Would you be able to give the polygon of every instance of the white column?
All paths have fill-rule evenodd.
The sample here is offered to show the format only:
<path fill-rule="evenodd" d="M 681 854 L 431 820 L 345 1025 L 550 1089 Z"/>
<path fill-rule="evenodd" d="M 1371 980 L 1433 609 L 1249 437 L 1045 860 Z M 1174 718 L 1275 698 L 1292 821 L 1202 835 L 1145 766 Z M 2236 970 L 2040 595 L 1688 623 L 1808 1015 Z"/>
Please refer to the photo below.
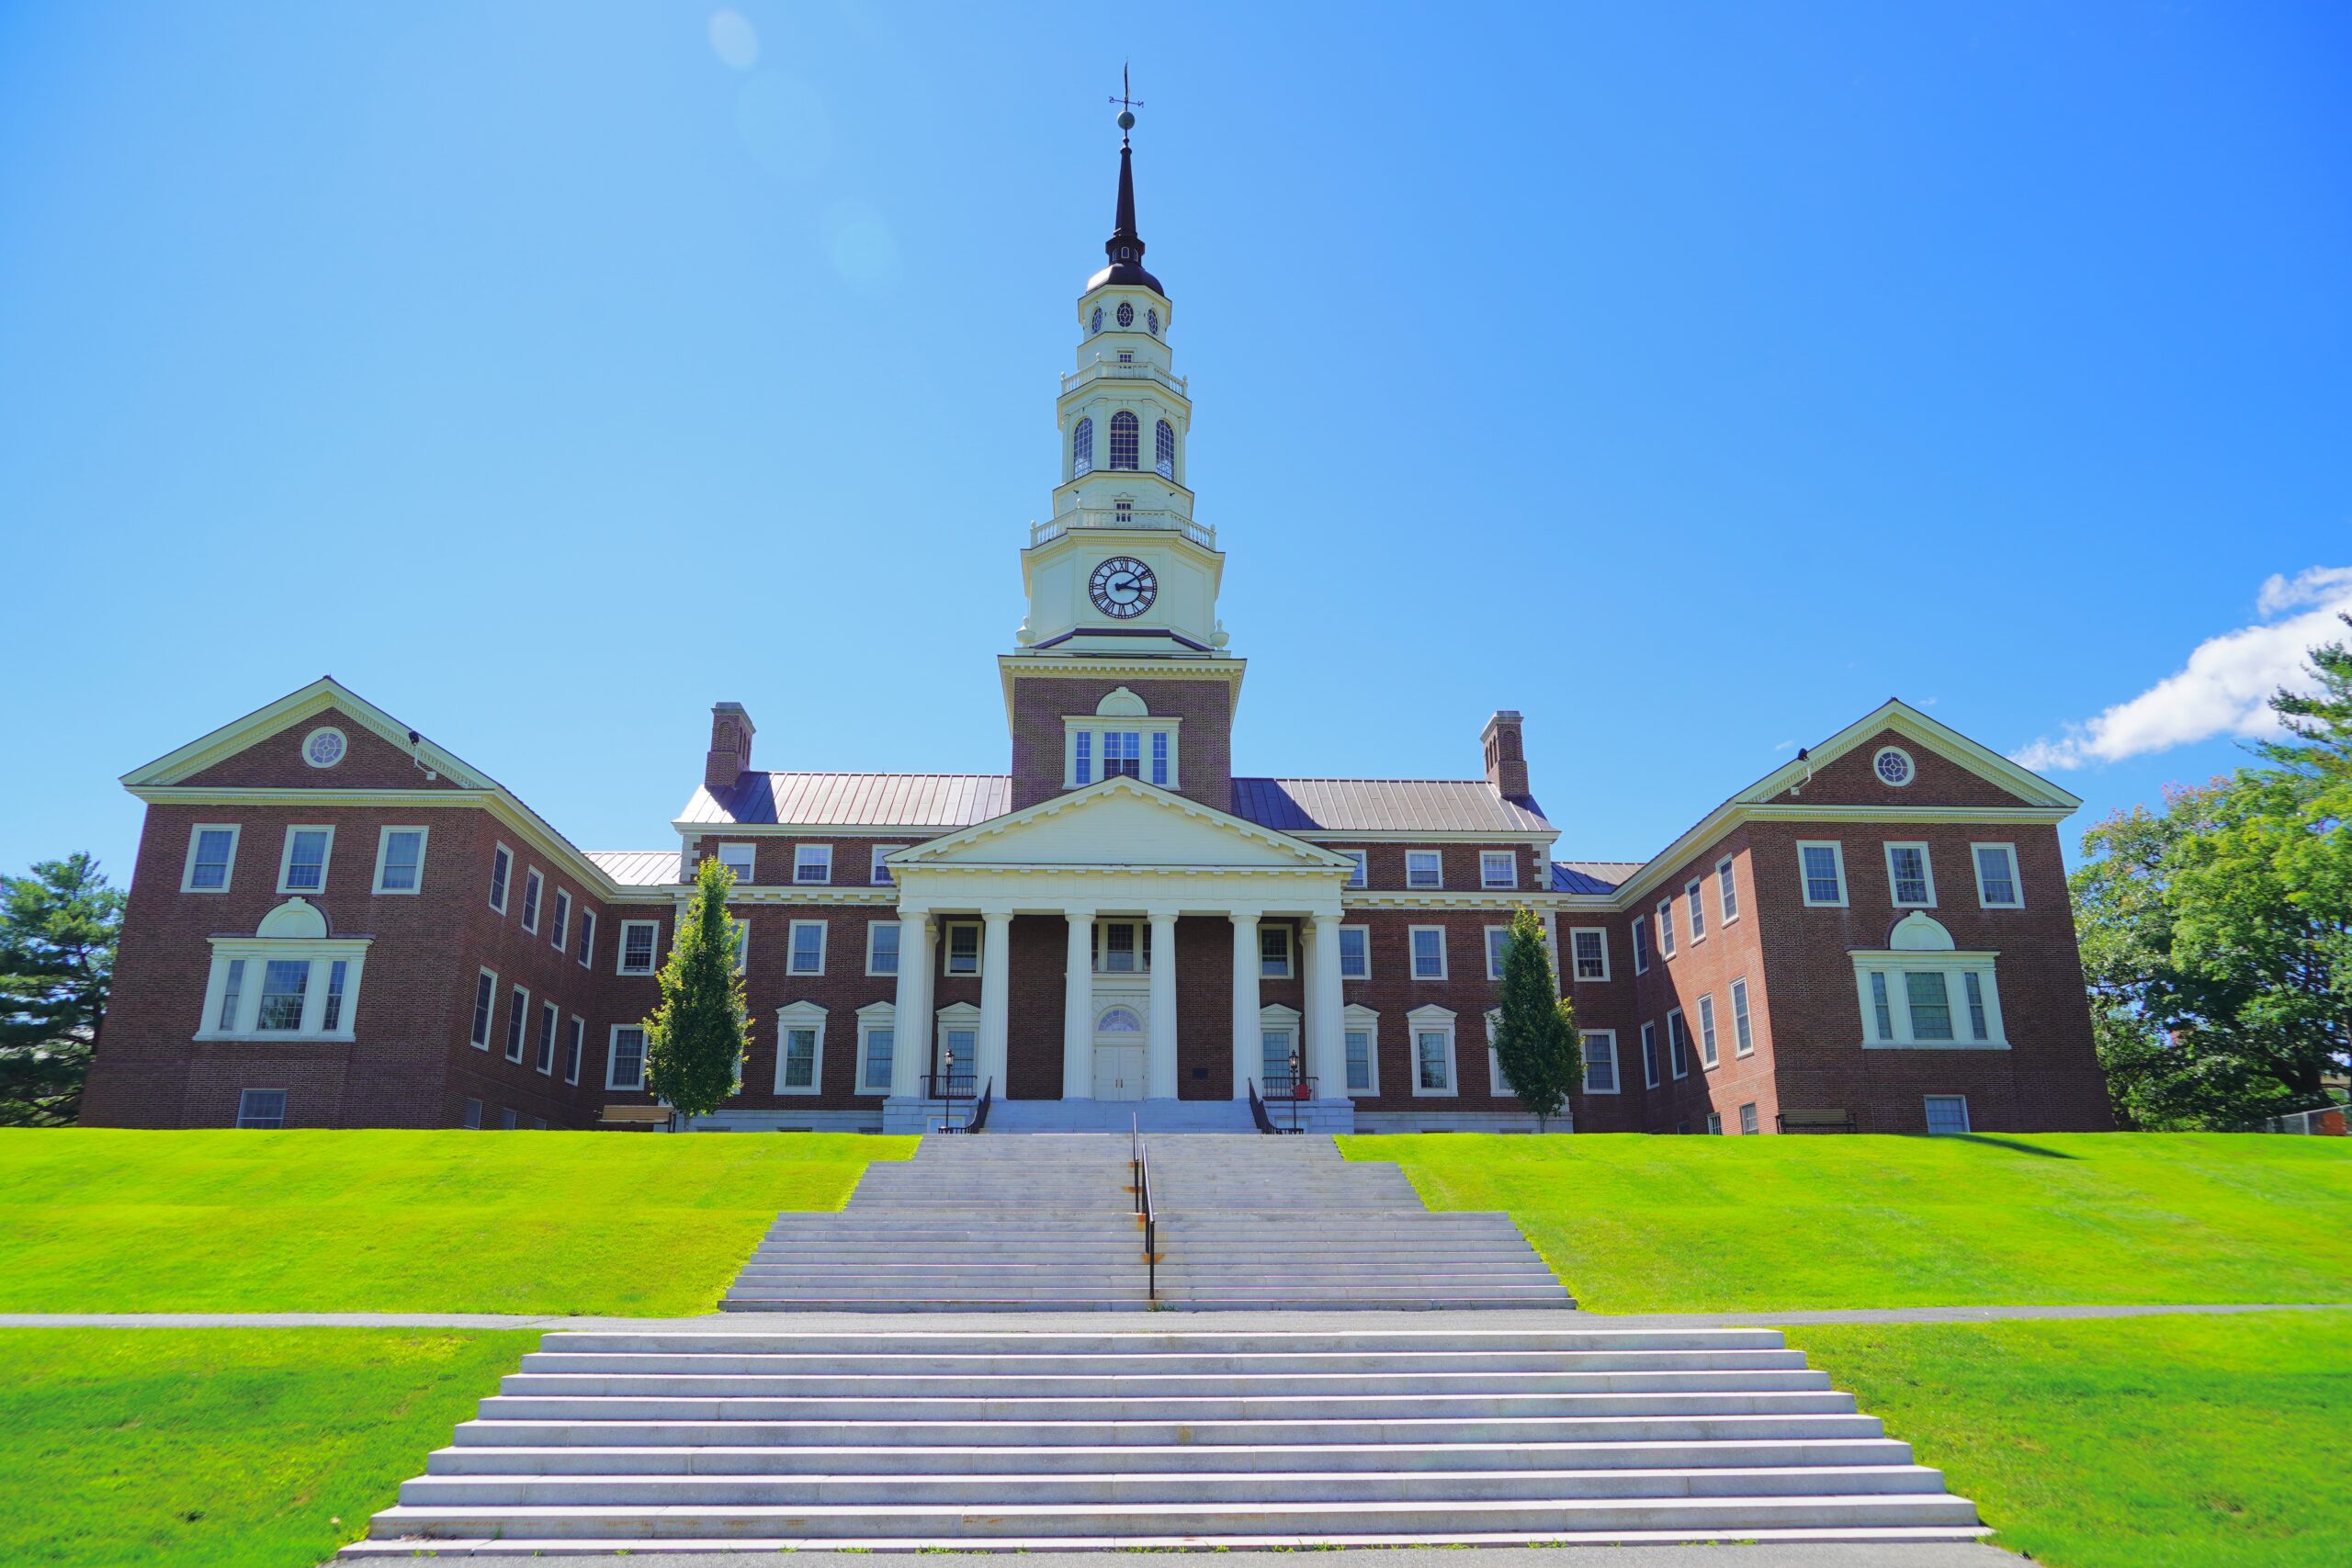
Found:
<path fill-rule="evenodd" d="M 998 1098 L 1008 1098 L 1006 1077 L 1009 1009 L 1009 936 L 1011 911 L 1005 908 L 984 908 L 981 1010 L 977 1052 L 975 1094 L 988 1091 L 992 1081 Z"/>
<path fill-rule="evenodd" d="M 900 909 L 899 964 L 895 1011 L 891 1096 L 912 1098 L 921 1094 L 921 1077 L 928 1066 L 932 1031 L 932 976 L 935 959 L 936 926 L 926 910 Z"/>
<path fill-rule="evenodd" d="M 1232 998 L 1232 1098 L 1247 1100 L 1250 1083 L 1259 1076 L 1261 1056 L 1259 915 L 1257 910 L 1234 910 L 1230 915 L 1234 937 Z"/>
<path fill-rule="evenodd" d="M 1150 969 L 1146 1082 L 1148 1099 L 1172 1099 L 1178 1098 L 1177 999 L 1175 940 L 1177 915 L 1173 909 L 1155 908 L 1148 910 L 1150 940 L 1149 953 Z"/>
<path fill-rule="evenodd" d="M 1339 935 L 1341 916 L 1336 911 L 1313 915 L 1312 959 L 1306 993 L 1311 1000 L 1307 1072 L 1316 1078 L 1318 1098 L 1345 1098 L 1341 982 Z"/>
<path fill-rule="evenodd" d="M 1064 1100 L 1089 1099 L 1092 1094 L 1093 1017 L 1091 964 L 1094 910 L 1090 908 L 1069 908 L 1065 910 L 1068 928 L 1062 1090 Z"/>

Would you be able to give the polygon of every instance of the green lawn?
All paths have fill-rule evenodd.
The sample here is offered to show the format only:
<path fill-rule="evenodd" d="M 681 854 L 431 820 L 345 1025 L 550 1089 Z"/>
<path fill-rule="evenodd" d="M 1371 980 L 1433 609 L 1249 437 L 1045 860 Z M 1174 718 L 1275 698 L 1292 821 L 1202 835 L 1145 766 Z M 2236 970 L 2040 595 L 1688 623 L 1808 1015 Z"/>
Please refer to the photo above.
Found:
<path fill-rule="evenodd" d="M 111 1568 L 136 1562 L 166 1562 L 187 1568 L 308 1568 L 363 1532 L 367 1520 L 452 1432 L 538 1337 L 535 1335 L 330 1329 L 294 1330 L 0 1329 L 0 1562 Z"/>
<path fill-rule="evenodd" d="M 2352 1140 L 2290 1136 L 2143 1134 L 1987 1137 L 1360 1136 L 1340 1140 L 1351 1158 L 1398 1161 L 1432 1208 L 1508 1210 L 1586 1307 L 1611 1312 L 1795 1309 L 1943 1304 L 2086 1303 L 2352 1302 Z"/>
<path fill-rule="evenodd" d="M 190 1311 L 374 1311 L 679 1314 L 709 1311 L 778 1210 L 839 1208 L 868 1161 L 907 1158 L 916 1140 L 854 1134 L 659 1135 L 602 1133 L 133 1131 L 71 1129 L 0 1130 L 0 1312 Z"/>
<path fill-rule="evenodd" d="M 1975 1499 L 2001 1545 L 2058 1568 L 2339 1568 L 2352 1557 L 2352 1311 L 1960 1325 L 1822 1325 L 1788 1329 L 1788 1337 L 1928 1464 L 1942 1468 L 1953 1491 Z"/>

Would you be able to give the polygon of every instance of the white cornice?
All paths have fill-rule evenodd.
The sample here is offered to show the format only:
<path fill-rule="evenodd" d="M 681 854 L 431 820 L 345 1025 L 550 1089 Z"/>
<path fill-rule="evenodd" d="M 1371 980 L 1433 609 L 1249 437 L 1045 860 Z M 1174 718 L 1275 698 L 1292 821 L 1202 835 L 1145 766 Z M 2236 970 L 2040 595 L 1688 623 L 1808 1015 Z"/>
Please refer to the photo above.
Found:
<path fill-rule="evenodd" d="M 407 726 L 329 677 L 323 677 L 120 777 L 125 789 L 175 784 L 275 733 L 332 707 L 391 745 L 419 758 L 422 764 L 463 788 L 496 788 L 493 781 L 423 737 L 411 748 Z"/>

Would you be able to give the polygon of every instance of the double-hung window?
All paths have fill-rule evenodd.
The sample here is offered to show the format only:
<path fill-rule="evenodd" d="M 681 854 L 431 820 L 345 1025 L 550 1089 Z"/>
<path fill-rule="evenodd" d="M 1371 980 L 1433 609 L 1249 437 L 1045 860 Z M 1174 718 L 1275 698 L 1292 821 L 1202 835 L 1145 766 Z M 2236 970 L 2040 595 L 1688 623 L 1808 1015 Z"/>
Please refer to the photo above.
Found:
<path fill-rule="evenodd" d="M 311 965 L 307 960 L 266 960 L 265 965 L 255 1028 L 262 1032 L 299 1032 L 301 1026 Z"/>
<path fill-rule="evenodd" d="M 832 846 L 829 844 L 815 844 L 804 843 L 794 846 L 794 883 L 801 885 L 828 885 L 832 877 Z"/>
<path fill-rule="evenodd" d="M 1413 1021 L 1415 1078 L 1413 1091 L 1416 1096 L 1452 1096 L 1455 1094 L 1454 1033 L 1452 1022 L 1432 1010 L 1434 1015 Z"/>
<path fill-rule="evenodd" d="M 1649 922 L 1636 915 L 1631 926 L 1634 972 L 1637 976 L 1645 973 L 1651 964 L 1651 945 Z"/>
<path fill-rule="evenodd" d="M 1443 885 L 1442 852 L 1408 850 L 1406 856 L 1407 867 L 1407 886 L 1408 889 L 1428 890 L 1442 889 Z"/>
<path fill-rule="evenodd" d="M 1343 1032 L 1344 1063 L 1347 1092 L 1351 1095 L 1370 1095 L 1374 1093 L 1375 1054 L 1374 1031 L 1370 1028 L 1350 1027 Z"/>
<path fill-rule="evenodd" d="M 1072 771 L 1073 784 L 1082 785 L 1092 782 L 1092 733 L 1082 729 L 1074 732 Z"/>
<path fill-rule="evenodd" d="M 981 967 L 982 924 L 976 921 L 948 921 L 944 929 L 944 972 L 950 976 L 978 976 Z"/>
<path fill-rule="evenodd" d="M 732 874 L 737 885 L 752 885 L 755 880 L 756 860 L 756 847 L 751 842 L 721 842 L 717 847 L 716 860 Z"/>
<path fill-rule="evenodd" d="M 1369 929 L 1362 926 L 1341 926 L 1339 931 L 1340 953 L 1339 965 L 1341 980 L 1362 980 L 1369 978 Z"/>
<path fill-rule="evenodd" d="M 1261 924 L 1259 931 L 1261 978 L 1288 978 L 1292 973 L 1291 931 L 1287 925 Z"/>
<path fill-rule="evenodd" d="M 1740 1132 L 1744 1134 L 1754 1135 L 1759 1133 L 1759 1123 L 1758 1105 L 1751 1101 L 1740 1105 L 1738 1112 Z"/>
<path fill-rule="evenodd" d="M 560 952 L 568 945 L 572 904 L 571 896 L 567 890 L 559 887 L 556 891 L 550 920 L 550 944 Z"/>
<path fill-rule="evenodd" d="M 1418 980 L 1444 980 L 1447 976 L 1445 932 L 1443 927 L 1417 926 L 1408 930 L 1412 978 Z"/>
<path fill-rule="evenodd" d="M 1656 908 L 1657 925 L 1657 949 L 1661 956 L 1670 960 L 1676 953 L 1677 946 L 1673 899 L 1669 898 L 1659 902 Z"/>
<path fill-rule="evenodd" d="M 536 934 L 538 929 L 542 897 L 544 888 L 544 876 L 535 866 L 527 870 L 525 878 L 520 919 L 522 929 L 526 932 Z"/>
<path fill-rule="evenodd" d="M 325 889 L 329 852 L 334 829 L 330 826 L 299 826 L 287 829 L 277 892 L 289 894 L 320 893 Z"/>
<path fill-rule="evenodd" d="M 1690 941 L 1694 944 L 1704 940 L 1706 933 L 1706 922 L 1703 900 L 1703 883 L 1702 879 L 1693 879 L 1686 885 L 1685 892 Z"/>
<path fill-rule="evenodd" d="M 487 1051 L 491 1043 L 498 979 L 495 973 L 485 968 L 479 972 L 477 987 L 473 1006 L 469 1042 L 475 1048 Z"/>
<path fill-rule="evenodd" d="M 1657 1023 L 1653 1021 L 1644 1022 L 1640 1027 L 1640 1039 L 1645 1087 L 1653 1089 L 1658 1087 L 1660 1082 L 1657 1039 Z"/>
<path fill-rule="evenodd" d="M 1616 1094 L 1620 1092 L 1615 1032 L 1610 1030 L 1587 1030 L 1583 1034 L 1585 1063 L 1583 1089 L 1587 1094 Z"/>
<path fill-rule="evenodd" d="M 1095 972 L 1104 974 L 1130 974 L 1143 972 L 1148 966 L 1145 954 L 1146 943 L 1139 930 L 1140 922 L 1122 920 L 1097 921 L 1093 929 L 1094 953 L 1093 965 Z"/>
<path fill-rule="evenodd" d="M 870 976 L 896 976 L 899 972 L 901 934 L 902 929 L 899 921 L 878 919 L 868 922 L 867 929 L 866 974 Z"/>
<path fill-rule="evenodd" d="M 1367 852 L 1361 850 L 1344 850 L 1340 852 L 1349 857 L 1353 863 L 1353 867 L 1344 886 L 1350 889 L 1362 889 L 1367 886 Z"/>
<path fill-rule="evenodd" d="M 555 1057 L 556 1041 L 560 1020 L 559 1008 L 553 1002 L 543 1000 L 537 1040 L 535 1067 L 541 1076 L 552 1076 Z"/>
<path fill-rule="evenodd" d="M 1698 1001 L 1701 1059 L 1705 1068 L 1713 1069 L 1720 1062 L 1717 1035 L 1714 996 L 1711 992 L 1701 995 Z"/>
<path fill-rule="evenodd" d="M 895 844 L 877 844 L 870 847 L 870 863 L 869 883 L 874 886 L 890 886 L 893 880 L 890 869 L 887 863 L 887 857 L 905 846 Z"/>
<path fill-rule="evenodd" d="M 413 895 L 421 891 L 422 864 L 428 830 L 424 827 L 386 827 L 381 829 L 372 889 L 376 894 Z"/>
<path fill-rule="evenodd" d="M 618 964 L 618 973 L 625 975 L 650 975 L 655 969 L 659 922 L 654 920 L 624 920 L 621 925 Z"/>
<path fill-rule="evenodd" d="M 576 958 L 581 966 L 587 967 L 592 964 L 596 917 L 593 910 L 583 909 L 581 913 L 576 953 Z"/>
<path fill-rule="evenodd" d="M 1840 843 L 1835 841 L 1799 842 L 1804 905 L 1810 907 L 1844 907 L 1848 901 Z"/>
<path fill-rule="evenodd" d="M 1936 903 L 1928 844 L 1921 842 L 1889 842 L 1884 846 L 1890 884 L 1891 901 L 1897 908 L 1930 908 Z"/>
<path fill-rule="evenodd" d="M 192 829 L 182 886 L 184 892 L 225 892 L 229 890 L 236 846 L 241 833 L 238 824 L 197 824 Z"/>
<path fill-rule="evenodd" d="M 1503 967 L 1510 939 L 1510 927 L 1489 926 L 1485 929 L 1487 979 L 1499 981 L 1503 975 Z"/>
<path fill-rule="evenodd" d="M 887 1094 L 891 1091 L 896 1047 L 895 1022 L 862 1021 L 860 1027 L 860 1048 L 857 1089 L 859 1093 Z"/>
<path fill-rule="evenodd" d="M 512 852 L 503 844 L 496 844 L 494 850 L 488 892 L 488 906 L 503 915 L 506 912 L 513 859 Z"/>
<path fill-rule="evenodd" d="M 518 986 L 512 989 L 504 1050 L 505 1060 L 518 1064 L 524 1060 L 526 1032 L 527 1025 L 529 993 L 526 987 Z"/>
<path fill-rule="evenodd" d="M 1166 730 L 1153 732 L 1151 739 L 1151 781 L 1154 784 L 1165 787 L 1170 784 L 1170 736 Z"/>
<path fill-rule="evenodd" d="M 1715 869 L 1719 911 L 1723 924 L 1727 925 L 1737 919 L 1740 908 L 1736 875 L 1736 863 L 1733 857 L 1727 856 L 1719 862 Z"/>
<path fill-rule="evenodd" d="M 1733 981 L 1729 988 L 1735 1038 L 1736 1055 L 1742 1057 L 1751 1055 L 1754 1049 L 1747 982 L 1744 977 Z"/>
<path fill-rule="evenodd" d="M 776 1093 L 815 1094 L 819 1087 L 819 1055 L 821 1038 L 821 1024 L 813 1023 L 786 1024 L 781 1031 L 776 1087 Z"/>
<path fill-rule="evenodd" d="M 1481 887 L 1487 889 L 1505 889 L 1517 887 L 1517 865 L 1515 853 L 1510 852 L 1482 852 L 1480 856 Z"/>
<path fill-rule="evenodd" d="M 826 935 L 826 921 L 820 920 L 795 920 L 790 923 L 787 970 L 792 976 L 821 976 L 824 971 Z"/>
<path fill-rule="evenodd" d="M 1102 772 L 1104 778 L 1115 776 L 1141 777 L 1141 735 L 1139 731 L 1102 731 Z"/>
<path fill-rule="evenodd" d="M 1605 928 L 1578 928 L 1570 931 L 1574 978 L 1582 981 L 1607 981 L 1610 976 Z"/>
<path fill-rule="evenodd" d="M 327 984 L 322 1012 L 320 1027 L 323 1032 L 335 1033 L 342 1028 L 349 968 L 348 960 L 335 959 L 329 962 Z"/>
<path fill-rule="evenodd" d="M 571 1019 L 565 1058 L 565 1082 L 569 1085 L 577 1085 L 580 1081 L 584 1048 L 584 1021 L 575 1014 Z"/>
<path fill-rule="evenodd" d="M 1681 1010 L 1669 1010 L 1666 1019 L 1669 1067 L 1672 1077 L 1678 1079 L 1687 1077 L 1689 1069 L 1689 1039 L 1687 1026 Z"/>
<path fill-rule="evenodd" d="M 2021 907 L 2022 902 L 2014 847 L 2007 843 L 1977 843 L 1971 846 L 1981 908 L 2013 908 Z"/>
<path fill-rule="evenodd" d="M 644 1089 L 645 1035 L 641 1025 L 616 1025 L 612 1028 L 608 1049 L 607 1089 L 617 1091 L 640 1091 Z"/>

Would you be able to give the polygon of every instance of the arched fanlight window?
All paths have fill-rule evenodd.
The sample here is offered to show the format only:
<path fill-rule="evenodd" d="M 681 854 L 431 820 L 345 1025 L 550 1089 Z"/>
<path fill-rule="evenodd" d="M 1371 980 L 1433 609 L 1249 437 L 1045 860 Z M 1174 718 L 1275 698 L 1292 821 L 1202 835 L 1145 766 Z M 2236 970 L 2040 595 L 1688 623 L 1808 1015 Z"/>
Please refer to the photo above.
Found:
<path fill-rule="evenodd" d="M 1093 426 L 1091 417 L 1080 419 L 1073 430 L 1071 440 L 1071 473 L 1073 478 L 1090 473 L 1093 467 Z"/>
<path fill-rule="evenodd" d="M 1102 306 L 1097 305 L 1092 311 L 1091 322 L 1091 333 L 1099 334 L 1103 329 L 1103 310 Z"/>
<path fill-rule="evenodd" d="M 1114 1007 L 1104 1012 L 1098 1021 L 1097 1032 L 1101 1033 L 1123 1032 L 1142 1032 L 1141 1020 L 1136 1012 L 1125 1007 Z"/>
<path fill-rule="evenodd" d="M 1171 423 L 1162 418 L 1158 422 L 1156 431 L 1156 470 L 1161 478 L 1172 479 L 1175 461 L 1175 434 Z"/>
<path fill-rule="evenodd" d="M 1139 423 L 1136 415 L 1131 411 L 1121 411 L 1114 414 L 1110 429 L 1110 468 L 1114 470 L 1134 470 L 1139 468 Z"/>

